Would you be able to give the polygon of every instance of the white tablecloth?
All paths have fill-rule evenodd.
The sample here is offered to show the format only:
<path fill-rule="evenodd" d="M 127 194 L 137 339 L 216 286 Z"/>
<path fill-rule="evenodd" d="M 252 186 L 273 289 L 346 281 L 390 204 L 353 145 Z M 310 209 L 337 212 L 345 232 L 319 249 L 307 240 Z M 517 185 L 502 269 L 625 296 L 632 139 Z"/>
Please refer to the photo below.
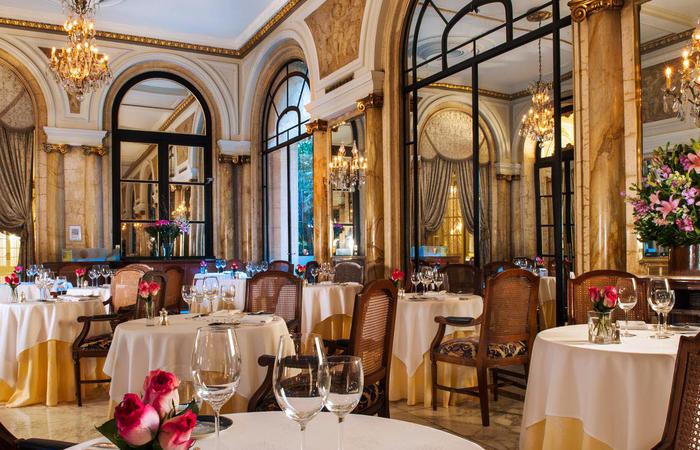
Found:
<path fill-rule="evenodd" d="M 479 317 L 483 309 L 483 299 L 477 295 L 460 295 L 446 294 L 438 297 L 421 300 L 411 300 L 408 293 L 404 298 L 398 300 L 393 348 L 393 355 L 404 363 L 409 376 L 412 376 L 422 363 L 424 354 L 429 351 L 431 343 L 437 332 L 438 324 L 433 320 L 437 316 Z M 447 327 L 446 335 L 454 333 L 454 327 Z M 464 331 L 471 328 L 463 328 Z"/>
<path fill-rule="evenodd" d="M 86 316 L 104 314 L 105 310 L 101 299 L 92 299 L 76 302 L 32 302 L 8 304 L 0 304 L 0 379 L 13 387 L 16 383 L 18 357 L 22 352 L 35 346 L 40 343 L 53 340 L 71 343 L 79 333 L 83 326 L 76 321 L 79 316 Z M 98 326 L 91 333 L 97 333 L 105 331 Z"/>
<path fill-rule="evenodd" d="M 536 339 L 531 360 L 522 424 L 521 447 L 525 445 L 526 429 L 550 416 L 580 420 L 587 435 L 604 443 L 615 449 L 649 449 L 659 442 L 663 431 L 670 394 L 679 339 L 677 335 L 670 339 L 658 340 L 649 338 L 651 331 L 633 331 L 637 336 L 623 339 L 623 344 L 599 345 L 587 343 L 587 324 L 549 329 L 540 333 Z"/>
<path fill-rule="evenodd" d="M 191 381 L 190 369 L 192 353 L 197 329 L 217 320 L 217 317 L 199 318 L 192 319 L 190 315 L 169 316 L 170 326 L 146 326 L 145 318 L 120 324 L 117 328 L 103 369 L 112 379 L 110 387 L 110 398 L 118 403 L 126 393 L 142 394 L 143 382 L 149 371 L 159 369 L 174 372 L 182 381 Z M 266 374 L 266 368 L 260 367 L 257 362 L 258 357 L 264 354 L 276 355 L 279 336 L 289 333 L 285 323 L 280 317 L 265 325 L 243 325 L 236 327 L 235 331 L 242 360 L 242 368 L 239 387 L 236 393 L 247 399 L 259 388 Z"/>
<path fill-rule="evenodd" d="M 35 301 L 40 299 L 39 288 L 33 283 L 25 282 L 19 285 L 17 289 L 18 294 L 24 293 L 27 301 Z M 12 301 L 10 285 L 4 284 L 0 284 L 0 303 L 11 303 Z M 89 288 L 89 289 L 99 293 L 100 298 L 104 301 L 108 300 L 111 295 L 110 288 L 108 287 L 103 287 Z"/>
<path fill-rule="evenodd" d="M 336 315 L 345 315 L 352 316 L 353 312 L 356 295 L 362 290 L 363 286 L 359 283 L 331 284 L 319 283 L 321 284 L 310 285 L 304 286 L 303 291 L 301 326 L 302 333 L 308 333 L 312 331 L 317 324 L 330 317 Z"/>
<path fill-rule="evenodd" d="M 540 277 L 539 290 L 538 300 L 541 305 L 548 302 L 556 301 L 556 278 L 552 276 L 547 276 L 545 277 Z"/>
<path fill-rule="evenodd" d="M 245 307 L 246 291 L 246 279 L 242 279 L 232 278 L 228 273 L 209 273 L 205 274 L 196 274 L 194 278 L 195 283 L 199 281 L 201 283 L 205 277 L 213 277 L 217 279 L 220 287 L 233 285 L 235 287 L 234 308 L 242 311 Z M 217 311 L 223 308 L 223 304 L 219 298 L 215 300 L 212 311 Z M 198 311 L 197 305 L 190 308 L 193 312 Z"/>
<path fill-rule="evenodd" d="M 368 450 L 391 449 L 414 450 L 477 450 L 482 448 L 477 444 L 443 431 L 408 422 L 363 415 L 350 415 L 345 418 L 343 443 L 346 450 Z M 228 429 L 221 432 L 221 443 L 218 450 L 259 450 L 286 450 L 299 448 L 300 436 L 299 426 L 280 412 L 259 412 L 226 415 L 234 424 Z M 331 413 L 321 413 L 308 423 L 306 434 L 306 450 L 324 450 L 336 448 L 338 427 L 336 416 Z M 196 442 L 195 446 L 205 450 L 217 448 L 214 436 Z M 103 437 L 70 448 L 76 450 L 86 450 L 98 442 L 107 442 Z"/>

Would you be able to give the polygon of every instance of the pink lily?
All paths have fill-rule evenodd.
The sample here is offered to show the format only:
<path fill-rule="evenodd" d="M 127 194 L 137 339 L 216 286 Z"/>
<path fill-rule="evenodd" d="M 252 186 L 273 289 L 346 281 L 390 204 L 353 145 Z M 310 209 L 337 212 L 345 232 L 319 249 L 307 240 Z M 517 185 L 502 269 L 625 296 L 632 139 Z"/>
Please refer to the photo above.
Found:
<path fill-rule="evenodd" d="M 691 170 L 695 170 L 696 174 L 700 174 L 700 157 L 698 154 L 694 153 L 689 153 L 687 156 L 688 160 L 687 169 L 686 169 L 689 173 Z"/>
<path fill-rule="evenodd" d="M 660 199 L 659 198 L 660 191 L 656 191 L 655 193 L 650 194 L 650 205 L 656 205 L 661 203 Z"/>
<path fill-rule="evenodd" d="M 671 196 L 668 201 L 661 201 L 661 206 L 656 210 L 662 213 L 662 216 L 665 220 L 669 213 L 674 212 L 678 207 L 681 199 L 674 199 Z"/>

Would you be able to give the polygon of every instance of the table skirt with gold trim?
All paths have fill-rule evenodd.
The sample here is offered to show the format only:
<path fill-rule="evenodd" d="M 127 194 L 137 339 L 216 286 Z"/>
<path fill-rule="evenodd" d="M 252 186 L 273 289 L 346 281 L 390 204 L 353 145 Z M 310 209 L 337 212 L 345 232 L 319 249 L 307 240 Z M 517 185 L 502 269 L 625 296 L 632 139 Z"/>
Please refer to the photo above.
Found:
<path fill-rule="evenodd" d="M 551 328 L 556 327 L 556 301 L 548 301 L 540 304 L 539 317 L 540 315 L 540 329 L 545 330 Z"/>
<path fill-rule="evenodd" d="M 611 450 L 611 447 L 600 441 L 590 436 L 585 432 L 582 421 L 578 419 L 552 416 L 547 416 L 546 419 L 539 422 L 529 427 L 522 432 L 520 446 L 520 450 L 556 450 L 560 449 L 583 450 Z"/>
<path fill-rule="evenodd" d="M 0 380 L 0 404 L 9 407 L 16 407 L 42 403 L 48 406 L 55 406 L 61 402 L 71 402 L 76 400 L 74 369 L 72 358 L 71 343 L 53 340 L 48 340 L 22 352 L 18 357 L 17 382 L 15 386 L 9 385 L 6 381 Z M 104 358 L 86 358 L 81 361 L 81 380 L 91 380 L 108 377 L 102 373 Z M 84 398 L 89 399 L 91 392 L 97 387 L 93 385 L 83 385 Z"/>

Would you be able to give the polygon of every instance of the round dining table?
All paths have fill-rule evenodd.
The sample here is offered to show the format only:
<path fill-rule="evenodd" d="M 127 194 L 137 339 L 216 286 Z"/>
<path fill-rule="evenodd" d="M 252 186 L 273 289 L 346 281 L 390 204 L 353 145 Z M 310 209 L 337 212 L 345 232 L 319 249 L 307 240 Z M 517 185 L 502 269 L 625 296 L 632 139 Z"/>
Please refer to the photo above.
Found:
<path fill-rule="evenodd" d="M 101 297 L 74 298 L 70 301 L 29 301 L 22 303 L 0 303 L 0 404 L 13 407 L 42 403 L 52 407 L 63 401 L 73 401 L 75 397 L 75 388 L 71 347 L 74 340 L 83 328 L 83 324 L 77 321 L 78 317 L 105 314 L 105 308 Z M 81 379 L 98 379 L 100 365 L 93 359 L 83 361 Z M 108 331 L 108 324 L 95 324 L 90 331 L 90 335 L 100 334 Z"/>
<path fill-rule="evenodd" d="M 99 297 L 104 301 L 109 300 L 111 293 L 108 285 L 99 287 L 83 288 L 74 288 L 68 283 L 67 295 L 71 297 Z M 40 291 L 36 284 L 32 282 L 22 282 L 17 288 L 18 296 L 24 294 L 26 301 L 36 301 L 40 300 Z M 0 284 L 0 303 L 13 303 L 11 287 L 6 284 Z"/>
<path fill-rule="evenodd" d="M 343 436 L 343 449 L 348 450 L 366 450 L 389 449 L 416 450 L 478 450 L 483 448 L 477 444 L 447 432 L 408 422 L 371 416 L 357 415 L 350 415 L 345 418 Z M 196 440 L 195 447 L 203 450 L 255 450 L 259 449 L 272 450 L 294 450 L 299 448 L 300 438 L 299 426 L 280 412 L 257 412 L 225 415 L 233 421 L 231 427 L 221 432 L 218 447 L 214 435 Z M 338 433 L 337 417 L 331 413 L 320 413 L 307 424 L 305 450 L 325 450 L 337 447 Z M 109 442 L 104 438 L 98 438 L 69 448 L 73 450 L 86 450 L 94 448 L 103 448 L 99 444 Z"/>
<path fill-rule="evenodd" d="M 556 326 L 556 278 L 553 276 L 541 276 L 539 284 L 538 300 L 540 308 L 539 314 L 540 324 L 540 329 L 548 329 Z"/>
<path fill-rule="evenodd" d="M 234 328 L 238 346 L 242 360 L 240 381 L 230 411 L 237 412 L 247 410 L 247 403 L 252 395 L 260 386 L 265 377 L 267 369 L 258 365 L 258 357 L 264 354 L 275 355 L 277 350 L 280 336 L 289 334 L 284 320 L 275 316 L 261 316 L 257 324 L 255 316 L 247 316 L 249 320 L 242 319 L 243 315 L 231 314 L 227 310 L 222 312 L 203 317 L 197 314 L 174 315 L 168 317 L 169 325 L 165 326 L 157 325 L 149 326 L 146 319 L 139 319 L 123 323 L 117 326 L 104 366 L 104 372 L 111 377 L 109 395 L 112 402 L 120 402 L 126 393 L 142 393 L 144 380 L 150 371 L 158 369 L 173 372 L 182 382 L 191 382 L 191 358 L 198 328 L 207 326 L 212 323 L 235 322 Z"/>
<path fill-rule="evenodd" d="M 650 449 L 660 441 L 665 423 L 680 335 L 675 333 L 670 339 L 652 339 L 653 330 L 632 330 L 634 337 L 622 338 L 622 343 L 602 345 L 589 343 L 587 339 L 588 325 L 575 325 L 549 329 L 538 334 L 532 352 L 524 409 L 520 442 L 520 449 L 598 448 L 605 449 Z"/>

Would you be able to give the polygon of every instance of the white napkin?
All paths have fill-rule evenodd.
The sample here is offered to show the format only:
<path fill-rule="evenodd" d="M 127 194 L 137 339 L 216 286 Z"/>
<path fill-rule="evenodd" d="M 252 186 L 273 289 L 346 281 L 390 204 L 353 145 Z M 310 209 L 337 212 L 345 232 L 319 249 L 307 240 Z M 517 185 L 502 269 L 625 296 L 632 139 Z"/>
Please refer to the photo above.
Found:
<path fill-rule="evenodd" d="M 66 295 L 72 296 L 85 297 L 97 297 L 101 295 L 101 294 L 99 289 L 83 288 L 71 288 L 67 290 Z"/>
<path fill-rule="evenodd" d="M 242 324 L 268 324 L 274 320 L 274 316 L 269 314 L 261 315 L 248 314 L 242 317 L 239 321 Z"/>
<path fill-rule="evenodd" d="M 241 311 L 239 310 L 220 310 L 211 314 L 210 316 L 215 317 L 222 317 L 235 316 L 240 315 Z"/>
<path fill-rule="evenodd" d="M 74 296 L 66 295 L 61 295 L 57 297 L 62 301 L 71 302 L 76 302 L 81 301 L 81 299 L 83 298 Z"/>
<path fill-rule="evenodd" d="M 447 291 L 443 290 L 438 292 L 432 291 L 430 291 L 423 294 L 423 296 L 428 297 L 438 297 L 446 294 L 446 292 Z"/>
<path fill-rule="evenodd" d="M 629 328 L 627 328 L 627 323 L 623 320 L 618 320 L 618 324 L 624 329 L 635 330 L 648 330 L 649 328 L 648 324 L 643 321 L 632 321 L 634 320 L 629 321 Z"/>

